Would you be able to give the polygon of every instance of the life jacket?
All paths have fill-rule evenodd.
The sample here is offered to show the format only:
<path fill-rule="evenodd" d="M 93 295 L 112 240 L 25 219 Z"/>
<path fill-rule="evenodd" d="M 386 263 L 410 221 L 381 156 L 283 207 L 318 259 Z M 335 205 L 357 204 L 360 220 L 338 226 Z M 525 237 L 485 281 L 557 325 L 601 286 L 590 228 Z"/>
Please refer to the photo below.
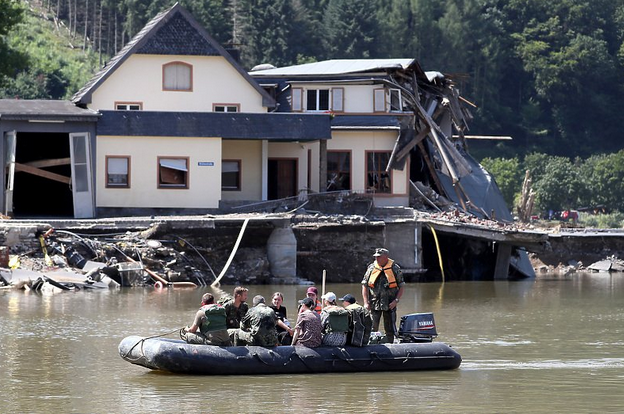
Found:
<path fill-rule="evenodd" d="M 214 331 L 223 330 L 227 329 L 226 324 L 226 312 L 224 307 L 218 304 L 214 304 L 205 305 L 200 308 L 205 314 L 205 318 L 201 325 L 200 330 L 203 333 Z"/>
<path fill-rule="evenodd" d="M 395 275 L 392 269 L 394 262 L 392 259 L 388 259 L 388 261 L 382 269 L 375 260 L 374 264 L 374 268 L 369 278 L 368 283 L 369 288 L 373 288 L 376 280 L 379 275 L 383 272 L 387 279 L 389 288 L 393 289 L 398 287 L 396 280 Z"/>
<path fill-rule="evenodd" d="M 323 308 L 321 302 L 317 300 L 316 303 L 316 305 L 314 309 L 311 310 L 315 311 L 318 314 L 320 314 Z"/>
<path fill-rule="evenodd" d="M 349 333 L 347 339 L 347 344 L 359 347 L 367 345 L 369 343 L 370 335 L 372 328 L 372 319 L 369 311 L 361 306 L 353 304 L 348 306 L 346 309 L 349 313 Z"/>
<path fill-rule="evenodd" d="M 344 332 L 345 333 L 349 331 L 349 314 L 347 310 L 343 308 L 336 306 L 331 306 L 323 310 L 325 311 L 328 315 L 324 329 L 324 333 Z"/>

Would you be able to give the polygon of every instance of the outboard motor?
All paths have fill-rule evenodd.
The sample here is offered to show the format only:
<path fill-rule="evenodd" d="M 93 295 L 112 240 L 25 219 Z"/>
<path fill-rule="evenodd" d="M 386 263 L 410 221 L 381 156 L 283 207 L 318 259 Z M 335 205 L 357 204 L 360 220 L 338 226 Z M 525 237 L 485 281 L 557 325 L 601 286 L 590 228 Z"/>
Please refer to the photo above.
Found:
<path fill-rule="evenodd" d="M 400 320 L 400 323 L 398 335 L 400 342 L 414 343 L 419 342 L 433 342 L 434 337 L 438 336 L 435 323 L 433 313 L 415 313 L 402 316 Z"/>

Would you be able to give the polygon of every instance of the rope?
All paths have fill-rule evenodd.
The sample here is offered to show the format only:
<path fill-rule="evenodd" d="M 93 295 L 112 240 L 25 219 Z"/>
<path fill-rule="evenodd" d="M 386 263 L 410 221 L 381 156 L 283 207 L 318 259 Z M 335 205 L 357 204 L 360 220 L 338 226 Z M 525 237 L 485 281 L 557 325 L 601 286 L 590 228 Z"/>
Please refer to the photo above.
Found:
<path fill-rule="evenodd" d="M 181 331 L 184 327 L 180 328 L 177 328 L 171 331 L 166 332 L 161 334 L 154 335 L 142 338 L 138 341 L 123 355 L 122 356 L 123 359 L 127 359 L 127 357 L 137 345 L 142 344 L 143 344 L 145 340 L 164 336 L 177 332 Z M 144 354 L 141 345 L 141 356 L 135 359 L 131 359 L 132 361 L 136 361 L 144 357 Z"/>
<path fill-rule="evenodd" d="M 224 267 L 218 277 L 210 286 L 218 286 L 221 279 L 225 274 L 229 267 L 236 253 L 250 218 L 246 218 L 243 223 L 238 237 L 236 241 L 233 249 Z"/>

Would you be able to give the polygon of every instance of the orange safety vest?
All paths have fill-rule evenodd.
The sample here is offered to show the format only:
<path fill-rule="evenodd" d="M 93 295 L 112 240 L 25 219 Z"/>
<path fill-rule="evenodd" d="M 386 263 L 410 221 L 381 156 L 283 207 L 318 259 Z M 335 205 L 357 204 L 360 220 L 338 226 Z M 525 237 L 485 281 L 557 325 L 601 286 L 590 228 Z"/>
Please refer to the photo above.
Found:
<path fill-rule="evenodd" d="M 383 272 L 388 280 L 388 287 L 392 289 L 398 287 L 394 273 L 392 269 L 394 262 L 392 259 L 388 259 L 388 262 L 386 263 L 386 267 L 382 268 L 377 264 L 377 261 L 375 261 L 373 271 L 372 271 L 368 281 L 368 287 L 373 288 L 376 280 L 379 275 Z"/>
<path fill-rule="evenodd" d="M 315 308 L 312 310 L 314 311 L 319 314 L 320 314 L 322 310 L 322 306 L 321 302 L 317 300 Z"/>

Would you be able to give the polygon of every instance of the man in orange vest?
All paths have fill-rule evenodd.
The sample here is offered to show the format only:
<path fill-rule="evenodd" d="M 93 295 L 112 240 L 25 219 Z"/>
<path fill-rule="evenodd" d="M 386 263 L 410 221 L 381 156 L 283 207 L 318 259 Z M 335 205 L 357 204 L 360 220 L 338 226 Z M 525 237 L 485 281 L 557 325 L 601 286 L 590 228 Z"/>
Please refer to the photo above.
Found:
<path fill-rule="evenodd" d="M 381 317 L 383 314 L 385 334 L 389 343 L 393 343 L 396 335 L 396 308 L 404 291 L 404 281 L 400 267 L 389 257 L 389 251 L 384 248 L 377 248 L 374 254 L 375 261 L 369 265 L 362 281 L 362 294 L 365 308 L 371 311 L 373 322 L 372 331 L 378 331 Z"/>

